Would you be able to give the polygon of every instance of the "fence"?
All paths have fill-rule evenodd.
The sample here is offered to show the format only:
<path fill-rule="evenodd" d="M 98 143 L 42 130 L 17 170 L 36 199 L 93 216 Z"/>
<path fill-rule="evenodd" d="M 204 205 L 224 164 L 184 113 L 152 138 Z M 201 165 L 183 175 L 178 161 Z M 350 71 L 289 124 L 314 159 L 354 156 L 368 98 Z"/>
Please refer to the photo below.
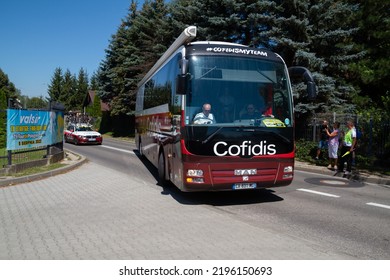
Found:
<path fill-rule="evenodd" d="M 358 149 L 359 153 L 370 157 L 376 156 L 375 157 L 381 160 L 388 160 L 390 156 L 390 119 L 386 120 L 376 120 L 359 118 L 358 116 L 354 115 L 334 114 L 325 114 L 317 115 L 303 124 L 297 124 L 296 137 L 297 140 L 302 139 L 317 142 L 320 140 L 320 127 L 323 120 L 327 120 L 331 124 L 335 121 L 340 122 L 340 130 L 345 131 L 346 129 L 346 120 L 354 120 L 355 126 L 358 132 L 360 132 L 361 136 L 358 140 Z"/>
<path fill-rule="evenodd" d="M 0 155 L 0 160 L 1 168 L 5 168 L 12 165 L 25 163 L 31 161 L 47 158 L 63 151 L 63 143 L 57 143 L 57 144 L 35 148 L 28 149 L 24 149 L 9 151 L 2 149 L 4 151 Z"/>

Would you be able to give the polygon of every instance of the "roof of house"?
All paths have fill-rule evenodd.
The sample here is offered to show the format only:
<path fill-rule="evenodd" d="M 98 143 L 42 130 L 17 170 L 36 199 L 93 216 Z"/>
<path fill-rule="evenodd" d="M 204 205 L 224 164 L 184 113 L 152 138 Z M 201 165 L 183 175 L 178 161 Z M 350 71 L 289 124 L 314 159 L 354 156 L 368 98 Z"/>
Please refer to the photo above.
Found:
<path fill-rule="evenodd" d="M 95 91 L 89 90 L 83 103 L 83 106 L 86 107 L 90 105 L 92 105 L 93 101 L 95 97 L 96 93 Z M 107 103 L 105 103 L 100 100 L 101 110 L 102 111 L 110 111 L 110 105 Z"/>

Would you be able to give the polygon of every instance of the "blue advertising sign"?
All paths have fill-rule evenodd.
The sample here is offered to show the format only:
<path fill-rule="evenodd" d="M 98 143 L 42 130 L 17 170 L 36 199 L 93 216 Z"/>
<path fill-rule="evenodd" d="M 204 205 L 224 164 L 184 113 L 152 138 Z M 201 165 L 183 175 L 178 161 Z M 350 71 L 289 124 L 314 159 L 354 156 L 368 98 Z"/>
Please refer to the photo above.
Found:
<path fill-rule="evenodd" d="M 32 148 L 50 145 L 61 142 L 63 141 L 64 119 L 63 112 L 51 111 L 37 111 L 13 109 L 7 109 L 7 150 L 14 150 L 28 148 Z"/>

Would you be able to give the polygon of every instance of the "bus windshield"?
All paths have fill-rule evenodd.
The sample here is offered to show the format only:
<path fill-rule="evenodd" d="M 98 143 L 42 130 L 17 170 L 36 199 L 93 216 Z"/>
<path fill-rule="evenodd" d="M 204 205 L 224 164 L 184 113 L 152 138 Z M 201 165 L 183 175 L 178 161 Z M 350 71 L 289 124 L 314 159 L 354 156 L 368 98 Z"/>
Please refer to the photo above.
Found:
<path fill-rule="evenodd" d="M 190 78 L 185 109 L 185 125 L 234 126 L 285 127 L 293 127 L 291 92 L 285 66 L 282 62 L 270 61 L 262 59 L 233 56 L 206 56 L 190 56 L 189 61 L 189 70 Z"/>

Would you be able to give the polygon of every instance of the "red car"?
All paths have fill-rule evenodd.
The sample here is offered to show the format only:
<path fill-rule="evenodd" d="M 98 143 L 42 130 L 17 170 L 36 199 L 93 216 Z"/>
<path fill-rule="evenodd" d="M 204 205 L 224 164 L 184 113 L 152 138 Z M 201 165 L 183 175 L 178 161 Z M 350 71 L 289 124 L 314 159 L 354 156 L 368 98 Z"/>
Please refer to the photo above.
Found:
<path fill-rule="evenodd" d="M 70 124 L 66 129 L 64 132 L 64 136 L 65 142 L 71 142 L 77 145 L 80 144 L 102 144 L 103 139 L 101 134 L 98 132 L 93 130 L 90 125 L 86 124 Z"/>

